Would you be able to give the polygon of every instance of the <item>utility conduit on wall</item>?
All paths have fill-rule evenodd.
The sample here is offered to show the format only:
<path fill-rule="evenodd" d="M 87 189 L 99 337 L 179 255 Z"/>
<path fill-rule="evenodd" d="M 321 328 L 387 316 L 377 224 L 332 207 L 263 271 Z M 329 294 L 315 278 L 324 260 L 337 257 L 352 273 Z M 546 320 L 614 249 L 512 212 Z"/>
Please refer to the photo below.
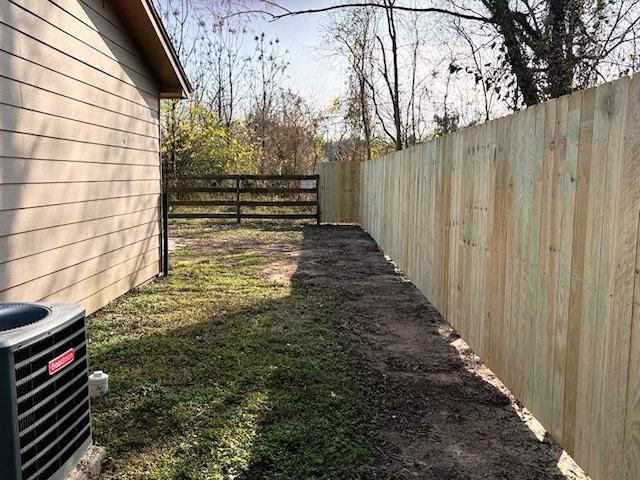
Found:
<path fill-rule="evenodd" d="M 640 479 L 640 74 L 557 99 L 502 118 L 372 161 L 355 164 L 319 164 L 323 222 L 358 221 L 510 389 L 530 409 L 556 439 L 595 480 Z"/>

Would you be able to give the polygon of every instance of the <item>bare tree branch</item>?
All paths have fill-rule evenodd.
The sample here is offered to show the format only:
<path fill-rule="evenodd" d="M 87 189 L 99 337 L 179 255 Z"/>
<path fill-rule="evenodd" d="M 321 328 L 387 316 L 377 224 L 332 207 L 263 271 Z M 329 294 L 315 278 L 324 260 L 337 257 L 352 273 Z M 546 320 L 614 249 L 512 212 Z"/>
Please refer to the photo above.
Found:
<path fill-rule="evenodd" d="M 467 20 L 478 21 L 488 23 L 493 23 L 491 18 L 478 15 L 468 14 L 458 11 L 435 7 L 411 7 L 398 5 L 382 4 L 372 2 L 350 3 L 335 5 L 320 8 L 299 10 L 290 10 L 281 6 L 276 2 L 268 0 L 260 0 L 265 4 L 281 9 L 284 13 L 276 13 L 261 9 L 250 9 L 233 12 L 229 16 L 248 14 L 261 14 L 270 17 L 271 21 L 275 21 L 283 18 L 301 15 L 321 13 L 350 8 L 357 8 L 370 7 L 388 10 L 425 13 L 435 13 L 448 15 Z"/>

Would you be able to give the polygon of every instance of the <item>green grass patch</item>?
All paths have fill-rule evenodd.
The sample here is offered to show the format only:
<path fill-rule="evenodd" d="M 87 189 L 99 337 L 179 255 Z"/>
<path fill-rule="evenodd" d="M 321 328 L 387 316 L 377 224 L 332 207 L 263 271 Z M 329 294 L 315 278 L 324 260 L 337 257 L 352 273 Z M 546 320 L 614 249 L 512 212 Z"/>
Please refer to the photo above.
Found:
<path fill-rule="evenodd" d="M 371 453 L 367 443 L 363 394 L 343 326 L 347 318 L 334 294 L 325 290 L 306 288 L 294 278 L 291 282 L 272 282 L 260 272 L 280 256 L 277 250 L 259 248 L 279 241 L 303 246 L 303 229 L 215 226 L 202 222 L 181 225 L 177 231 L 184 238 L 201 239 L 171 254 L 171 276 L 149 284 L 126 295 L 89 319 L 90 367 L 110 373 L 110 394 L 93 402 L 94 442 L 107 447 L 108 457 L 102 478 L 179 479 L 326 479 L 358 478 Z"/>

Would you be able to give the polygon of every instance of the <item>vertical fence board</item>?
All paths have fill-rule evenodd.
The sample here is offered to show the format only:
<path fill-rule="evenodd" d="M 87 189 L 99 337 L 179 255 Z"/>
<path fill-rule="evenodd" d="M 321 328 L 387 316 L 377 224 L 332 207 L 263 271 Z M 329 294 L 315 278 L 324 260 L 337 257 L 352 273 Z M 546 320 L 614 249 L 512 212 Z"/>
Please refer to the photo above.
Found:
<path fill-rule="evenodd" d="M 514 159 L 517 152 L 517 140 L 518 124 L 517 117 L 514 115 L 509 118 L 509 127 L 505 129 L 505 167 L 506 171 L 505 178 L 504 212 L 505 224 L 505 287 L 504 310 L 505 328 L 502 336 L 504 344 L 504 381 L 510 384 L 513 379 L 513 372 L 511 361 L 512 355 L 512 332 L 516 327 L 513 314 L 514 296 L 515 291 L 514 272 L 515 218 L 516 201 L 515 178 L 516 163 Z"/>
<path fill-rule="evenodd" d="M 515 145 L 514 172 L 514 232 L 513 255 L 512 319 L 510 354 L 510 369 L 512 390 L 517 397 L 522 398 L 524 385 L 522 357 L 524 348 L 524 341 L 526 337 L 526 326 L 524 320 L 524 313 L 523 298 L 525 294 L 525 281 L 526 261 L 525 257 L 526 243 L 526 220 L 527 216 L 526 207 L 527 194 L 526 175 L 527 166 L 526 157 L 529 140 L 532 134 L 531 127 L 531 109 L 515 117 L 518 121 L 515 134 L 516 138 Z"/>
<path fill-rule="evenodd" d="M 595 361 L 600 356 L 602 343 L 599 337 L 601 333 L 603 305 L 606 301 L 604 289 L 600 290 L 607 267 L 606 262 L 608 252 L 603 250 L 603 240 L 607 241 L 607 233 L 604 228 L 605 212 L 609 202 L 609 191 L 607 187 L 608 169 L 613 164 L 608 157 L 608 144 L 610 129 L 610 115 L 609 110 L 613 93 L 613 85 L 605 84 L 596 90 L 591 170 L 589 178 L 589 195 L 592 200 L 588 206 L 585 251 L 586 260 L 584 267 L 584 288 L 577 386 L 575 445 L 577 461 L 589 472 L 595 472 L 600 459 L 592 454 L 592 445 L 597 445 L 598 428 L 597 413 L 599 392 L 602 384 L 601 366 Z"/>
<path fill-rule="evenodd" d="M 319 184 L 319 201 L 321 221 L 327 223 L 358 223 L 360 216 L 360 164 L 356 162 L 321 162 L 316 165 L 316 171 L 321 177 Z"/>
<path fill-rule="evenodd" d="M 627 241 L 631 241 L 632 228 L 635 224 L 635 257 L 631 263 L 634 267 L 634 274 L 631 311 L 623 315 L 630 313 L 631 317 L 630 346 L 626 403 L 626 419 L 623 458 L 623 479 L 628 480 L 640 478 L 640 361 L 640 295 L 640 209 L 638 205 L 640 174 L 638 170 L 640 166 L 640 136 L 632 132 L 640 132 L 640 76 L 635 76 L 632 80 L 629 98 L 629 107 L 626 124 L 627 128 L 624 159 L 625 167 L 623 171 L 625 186 L 631 198 L 636 198 L 636 204 L 631 201 L 621 212 L 621 223 L 627 225 L 626 237 Z M 628 269 L 628 260 L 623 260 L 624 269 Z M 628 286 L 624 286 L 624 293 L 628 292 Z M 632 252 L 628 250 L 624 253 L 629 256 Z"/>
<path fill-rule="evenodd" d="M 638 180 L 638 157 L 628 156 L 624 143 L 637 134 L 637 130 L 629 130 L 630 120 L 627 115 L 629 100 L 629 79 L 623 78 L 613 84 L 610 100 L 607 104 L 610 122 L 607 150 L 608 162 L 604 202 L 604 218 L 609 220 L 609 227 L 604 229 L 601 245 L 602 259 L 599 282 L 599 300 L 598 310 L 599 318 L 596 355 L 596 364 L 600 366 L 596 381 L 592 407 L 597 419 L 597 441 L 591 444 L 591 453 L 597 460 L 593 474 L 599 478 L 620 478 L 622 474 L 622 455 L 624 440 L 624 418 L 626 406 L 627 379 L 632 312 L 635 250 L 634 240 L 636 235 L 635 219 L 640 199 L 637 192 Z"/>
<path fill-rule="evenodd" d="M 442 274 L 441 283 L 436 287 L 438 288 L 441 307 L 444 315 L 448 315 L 449 308 L 447 288 L 449 284 L 449 280 L 450 244 L 448 240 L 451 233 L 451 185 L 452 179 L 451 164 L 448 159 L 450 154 L 451 146 L 450 137 L 439 139 L 437 144 L 438 148 L 435 160 L 438 169 L 442 172 L 444 189 L 443 194 L 444 199 L 441 205 L 437 206 L 441 213 L 442 217 L 441 226 L 443 232 L 441 248 L 443 253 L 440 259 L 440 267 Z"/>
<path fill-rule="evenodd" d="M 535 387 L 536 371 L 541 368 L 542 357 L 536 349 L 539 338 L 544 335 L 544 331 L 539 328 L 541 322 L 538 321 L 538 283 L 540 266 L 539 255 L 541 208 L 542 169 L 544 149 L 546 104 L 542 104 L 530 109 L 528 147 L 524 160 L 525 164 L 525 206 L 524 253 L 522 263 L 525 270 L 523 278 L 524 287 L 522 291 L 523 319 L 524 324 L 522 341 L 523 349 L 520 355 L 520 359 L 524 383 L 523 387 L 522 400 L 531 406 L 532 411 L 539 410 L 538 405 L 541 392 L 536 392 Z"/>
<path fill-rule="evenodd" d="M 504 118 L 494 124 L 495 126 L 494 175 L 494 181 L 492 202 L 490 206 L 493 215 L 492 224 L 491 259 L 489 269 L 490 275 L 487 281 L 489 298 L 488 315 L 493 334 L 489 337 L 489 355 L 490 363 L 497 366 L 495 373 L 500 377 L 504 377 L 504 347 L 503 336 L 505 321 L 504 323 L 503 307 L 505 300 L 506 224 L 505 211 L 505 199 L 507 190 L 506 173 L 505 137 L 508 133 L 507 129 L 508 123 Z M 500 336 L 496 332 L 501 332 Z"/>
<path fill-rule="evenodd" d="M 458 324 L 460 317 L 460 288 L 458 275 L 459 261 L 460 202 L 459 198 L 461 186 L 460 145 L 460 135 L 456 135 L 447 137 L 447 141 L 451 146 L 450 168 L 451 170 L 451 194 L 450 217 L 450 235 L 448 240 L 449 246 L 450 260 L 448 268 L 449 274 L 448 298 L 449 312 L 448 320 L 452 324 Z"/>
<path fill-rule="evenodd" d="M 633 276 L 633 257 L 635 253 L 631 240 L 635 234 L 635 225 L 629 224 L 629 214 L 638 204 L 638 198 L 632 190 L 637 177 L 627 180 L 626 176 L 637 172 L 635 165 L 638 159 L 624 160 L 624 140 L 627 127 L 627 112 L 629 97 L 629 78 L 622 78 L 614 83 L 608 108 L 610 126 L 607 147 L 608 163 L 604 204 L 604 219 L 610 224 L 604 229 L 601 243 L 602 261 L 598 289 L 600 293 L 596 364 L 601 366 L 596 385 L 597 389 L 593 401 L 593 407 L 597 420 L 597 435 L 591 446 L 591 454 L 598 460 L 593 474 L 598 478 L 620 478 L 622 470 L 622 454 L 624 439 L 624 421 L 630 328 Z M 631 136 L 638 133 L 631 131 Z"/>
<path fill-rule="evenodd" d="M 555 304 L 553 310 L 548 310 L 546 314 L 555 316 L 551 323 L 554 330 L 551 336 L 552 340 L 553 360 L 551 364 L 551 386 L 550 415 L 547 425 L 554 438 L 562 438 L 564 417 L 564 402 L 567 344 L 568 311 L 571 276 L 571 259 L 576 187 L 578 151 L 580 128 L 580 110 L 582 95 L 577 94 L 570 97 L 564 97 L 558 100 L 557 107 L 554 149 L 556 156 L 554 174 L 559 189 L 557 198 L 558 206 L 555 213 L 555 246 L 557 261 L 557 274 L 555 292 L 553 287 L 549 288 L 548 297 Z"/>
<path fill-rule="evenodd" d="M 630 344 L 627 396 L 624 448 L 623 476 L 624 480 L 631 480 L 640 478 L 640 365 L 637 360 L 640 356 L 640 212 L 636 221 L 637 226 L 636 237 L 635 271 L 632 316 L 632 324 Z M 634 154 L 636 159 L 640 154 L 640 146 L 637 139 L 634 143 Z M 637 112 L 633 125 L 638 125 Z M 637 105 L 638 98 L 634 99 Z"/>
<path fill-rule="evenodd" d="M 460 329 L 460 334 L 469 339 L 469 343 L 473 347 L 477 342 L 476 338 L 470 338 L 470 323 L 469 300 L 472 281 L 472 276 L 470 270 L 471 256 L 470 252 L 471 234 L 471 225 L 472 219 L 471 208 L 473 184 L 470 180 L 471 165 L 469 158 L 469 143 L 471 135 L 468 130 L 461 132 L 461 162 L 459 175 L 461 179 L 460 212 L 461 225 L 460 234 L 460 251 L 458 275 L 458 282 L 461 287 L 460 291 L 461 301 L 461 313 L 459 321 Z"/>
<path fill-rule="evenodd" d="M 546 284 L 544 292 L 546 310 L 541 313 L 545 326 L 542 339 L 544 358 L 539 366 L 539 375 L 544 375 L 544 387 L 547 404 L 545 408 L 533 409 L 534 415 L 539 415 L 541 421 L 550 426 L 552 422 L 554 405 L 553 400 L 554 384 L 555 346 L 558 327 L 557 320 L 558 306 L 557 302 L 558 282 L 560 266 L 560 255 L 559 248 L 562 226 L 562 189 L 564 178 L 567 148 L 567 129 L 569 110 L 569 101 L 566 96 L 549 103 L 550 107 L 555 104 L 555 124 L 551 140 L 553 145 L 551 155 L 549 194 L 549 232 L 545 248 L 546 252 Z"/>
<path fill-rule="evenodd" d="M 576 182 L 576 197 L 574 215 L 571 274 L 567 334 L 565 391 L 562 440 L 564 447 L 576 457 L 577 441 L 576 443 L 578 398 L 578 384 L 580 364 L 580 359 L 582 355 L 583 301 L 585 294 L 585 270 L 588 214 L 590 203 L 590 179 L 591 171 L 596 89 L 590 89 L 582 93 L 580 124 L 580 140 Z"/>
<path fill-rule="evenodd" d="M 554 330 L 553 321 L 555 317 L 553 313 L 555 305 L 549 294 L 553 289 L 557 273 L 557 260 L 553 246 L 555 242 L 557 230 L 555 221 L 558 204 L 558 183 L 560 179 L 557 170 L 561 162 L 559 153 L 561 149 L 555 137 L 557 128 L 563 121 L 555 116 L 560 105 L 558 101 L 553 101 L 545 105 L 544 138 L 541 147 L 541 167 L 539 180 L 540 186 L 540 211 L 538 235 L 538 254 L 537 285 L 541 293 L 535 297 L 536 303 L 536 321 L 532 324 L 534 350 L 537 354 L 534 358 L 533 368 L 530 368 L 531 387 L 529 407 L 542 423 L 546 423 L 546 415 L 550 414 L 551 392 L 551 377 L 547 374 L 550 369 L 549 364 L 553 362 L 553 342 L 551 341 Z"/>
<path fill-rule="evenodd" d="M 492 316 L 492 304 L 491 300 L 493 287 L 491 283 L 494 259 L 494 233 L 497 169 L 496 159 L 497 155 L 497 123 L 490 124 L 489 134 L 484 157 L 488 178 L 484 193 L 484 201 L 485 225 L 483 243 L 483 252 L 484 258 L 481 282 L 483 302 L 482 310 L 485 321 L 485 327 L 483 332 L 484 356 L 489 363 L 493 363 L 492 348 L 492 338 L 495 334 L 494 320 Z"/>

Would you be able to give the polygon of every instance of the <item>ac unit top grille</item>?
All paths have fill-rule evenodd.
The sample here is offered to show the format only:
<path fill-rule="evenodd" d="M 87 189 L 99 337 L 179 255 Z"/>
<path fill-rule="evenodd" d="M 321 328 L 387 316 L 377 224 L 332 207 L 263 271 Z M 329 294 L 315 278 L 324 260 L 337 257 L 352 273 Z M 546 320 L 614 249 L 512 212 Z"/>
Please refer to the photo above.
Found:
<path fill-rule="evenodd" d="M 39 305 L 14 303 L 8 304 L 4 303 L 0 305 L 0 332 L 6 331 L 32 324 L 41 320 L 51 314 L 51 310 L 44 306 Z"/>

